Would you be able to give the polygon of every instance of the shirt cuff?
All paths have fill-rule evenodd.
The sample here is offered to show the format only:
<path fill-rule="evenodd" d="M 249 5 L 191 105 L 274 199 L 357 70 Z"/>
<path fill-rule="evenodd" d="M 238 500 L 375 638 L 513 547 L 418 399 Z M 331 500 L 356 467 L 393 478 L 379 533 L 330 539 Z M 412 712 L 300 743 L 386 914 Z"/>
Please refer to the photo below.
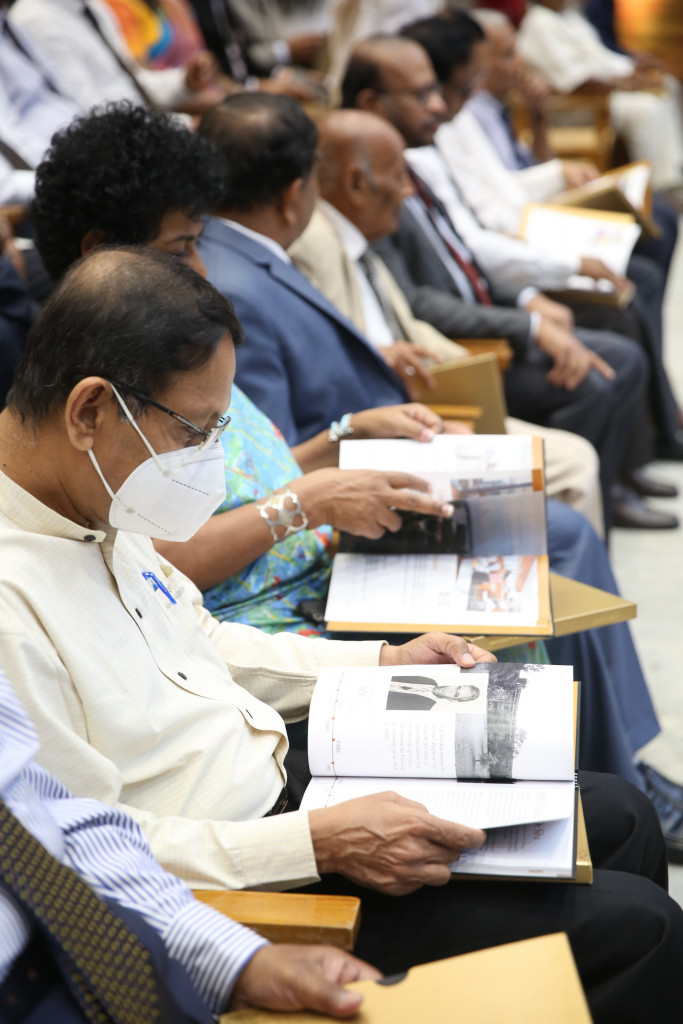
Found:
<path fill-rule="evenodd" d="M 253 820 L 240 822 L 238 835 L 242 888 L 276 891 L 314 883 L 319 879 L 307 811 L 296 811 Z M 270 879 L 267 884 L 262 883 L 264 878 Z"/>
<path fill-rule="evenodd" d="M 529 340 L 529 344 L 536 343 L 540 329 L 541 319 L 541 314 L 537 311 L 532 311 L 530 315 Z"/>
<path fill-rule="evenodd" d="M 539 289 L 534 286 L 527 286 L 519 293 L 516 304 L 520 308 L 526 309 L 529 302 L 538 295 Z"/>
<path fill-rule="evenodd" d="M 288 44 L 285 40 L 275 40 L 271 45 L 271 50 L 275 65 L 287 65 L 291 64 L 292 60 L 291 50 Z"/>
<path fill-rule="evenodd" d="M 163 937 L 169 955 L 184 966 L 199 994 L 214 1015 L 226 1012 L 236 980 L 257 950 L 269 944 L 265 939 L 212 908 L 193 899 L 173 920 Z"/>

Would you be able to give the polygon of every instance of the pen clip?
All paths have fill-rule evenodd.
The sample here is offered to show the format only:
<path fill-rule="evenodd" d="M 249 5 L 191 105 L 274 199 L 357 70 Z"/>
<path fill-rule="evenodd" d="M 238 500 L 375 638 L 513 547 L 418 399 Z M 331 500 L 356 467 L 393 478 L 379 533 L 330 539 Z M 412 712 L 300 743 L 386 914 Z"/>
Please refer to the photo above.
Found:
<path fill-rule="evenodd" d="M 178 604 L 171 593 L 153 572 L 149 571 L 142 571 L 142 577 L 151 582 L 154 590 L 160 590 L 169 600 L 173 605 Z"/>

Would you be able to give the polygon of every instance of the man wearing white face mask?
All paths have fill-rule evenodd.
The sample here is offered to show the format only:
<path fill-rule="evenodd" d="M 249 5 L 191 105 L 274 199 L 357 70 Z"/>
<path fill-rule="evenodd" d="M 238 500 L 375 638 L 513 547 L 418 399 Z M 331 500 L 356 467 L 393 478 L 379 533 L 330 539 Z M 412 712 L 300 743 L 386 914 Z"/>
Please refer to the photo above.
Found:
<path fill-rule="evenodd" d="M 109 381 L 112 391 L 126 417 L 150 454 L 150 458 L 137 467 L 124 481 L 115 494 L 102 472 L 92 447 L 87 452 L 112 502 L 108 520 L 114 528 L 143 533 L 151 537 L 182 542 L 192 537 L 225 498 L 226 491 L 222 449 L 217 441 L 230 422 L 230 416 L 224 414 L 210 431 L 200 427 L 133 388 Z M 198 444 L 190 449 L 183 448 L 158 455 L 141 430 L 118 389 L 126 391 L 138 400 L 165 413 L 186 427 L 199 438 Z"/>
<path fill-rule="evenodd" d="M 0 425 L 0 661 L 42 738 L 40 760 L 76 792 L 124 807 L 143 826 L 162 864 L 196 885 L 288 887 L 316 880 L 323 892 L 349 891 L 363 897 L 363 917 L 356 950 L 387 972 L 499 942 L 563 929 L 569 932 L 596 1020 L 644 1019 L 655 990 L 660 1021 L 679 1021 L 676 966 L 683 956 L 683 913 L 664 893 L 666 866 L 660 826 L 647 799 L 619 777 L 580 773 L 592 862 L 610 865 L 588 886 L 450 885 L 450 861 L 483 841 L 483 832 L 435 817 L 421 805 L 387 792 L 315 811 L 283 813 L 285 729 L 280 713 L 305 713 L 316 676 L 323 665 L 439 663 L 496 660 L 458 637 L 432 633 L 401 646 L 314 640 L 290 634 L 269 636 L 247 626 L 217 622 L 203 609 L 197 588 L 156 554 L 148 535 L 159 530 L 184 534 L 205 514 L 214 485 L 210 451 L 230 401 L 235 341 L 242 335 L 229 303 L 191 269 L 159 251 L 99 249 L 62 279 L 32 332 Z M 176 498 L 177 488 L 188 488 L 188 500 Z M 420 928 L 420 944 L 405 943 Z"/>

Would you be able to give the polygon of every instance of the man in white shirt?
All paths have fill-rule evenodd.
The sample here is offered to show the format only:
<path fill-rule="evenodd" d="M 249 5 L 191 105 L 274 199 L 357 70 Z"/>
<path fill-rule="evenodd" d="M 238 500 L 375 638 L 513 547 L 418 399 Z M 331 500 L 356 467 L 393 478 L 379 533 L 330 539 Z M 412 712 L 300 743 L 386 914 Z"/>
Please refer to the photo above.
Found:
<path fill-rule="evenodd" d="M 55 131 L 69 123 L 79 112 L 79 107 L 60 91 L 48 68 L 20 30 L 8 29 L 5 11 L 0 9 L 0 205 L 11 203 L 28 203 L 34 194 L 34 169 L 40 161 Z"/>
<path fill-rule="evenodd" d="M 158 70 L 145 68 L 132 57 L 113 13 L 106 5 L 95 0 L 16 0 L 7 16 L 11 27 L 23 30 L 50 66 L 60 88 L 83 112 L 96 104 L 127 99 L 135 104 L 196 113 L 222 98 L 225 90 L 216 84 L 217 64 L 205 50 L 195 55 L 183 67 Z"/>
<path fill-rule="evenodd" d="M 614 52 L 603 45 L 597 32 L 574 4 L 564 0 L 533 0 L 520 26 L 517 51 L 524 60 L 541 72 L 555 90 L 570 93 L 587 84 L 609 91 L 610 116 L 616 131 L 624 138 L 632 160 L 648 159 L 653 167 L 653 185 L 658 189 L 678 188 L 683 182 L 683 135 L 678 99 L 680 88 L 674 77 L 638 69 L 630 56 Z"/>
<path fill-rule="evenodd" d="M 163 852 L 165 865 L 194 880 L 219 884 L 230 867 L 244 883 L 269 871 L 275 885 L 331 873 L 319 887 L 363 892 L 364 914 L 357 952 L 367 951 L 387 971 L 508 938 L 566 929 L 572 937 L 593 1010 L 601 1020 L 615 1019 L 629 1007 L 643 1013 L 656 989 L 660 1020 L 673 1023 L 679 1010 L 675 967 L 683 955 L 683 914 L 661 890 L 667 875 L 659 826 L 647 799 L 616 777 L 581 774 L 593 863 L 610 862 L 609 873 L 596 872 L 593 886 L 550 886 L 514 885 L 449 886 L 449 864 L 463 848 L 481 844 L 483 833 L 433 817 L 420 806 L 388 793 L 308 813 L 280 814 L 285 725 L 274 707 L 305 705 L 321 665 L 432 663 L 456 660 L 465 667 L 489 656 L 457 638 L 432 633 L 400 647 L 309 640 L 292 635 L 264 636 L 251 628 L 219 624 L 205 612 L 193 584 L 155 555 L 149 535 L 189 536 L 219 498 L 215 485 L 225 477 L 215 438 L 225 428 L 239 327 L 229 306 L 203 279 L 173 258 L 151 250 L 100 250 L 66 274 L 41 315 L 0 423 L 0 543 L 4 575 L 0 585 L 0 658 L 44 740 L 41 760 L 71 780 L 76 793 L 135 800 L 135 814 Z M 420 928 L 419 946 L 409 939 Z"/>

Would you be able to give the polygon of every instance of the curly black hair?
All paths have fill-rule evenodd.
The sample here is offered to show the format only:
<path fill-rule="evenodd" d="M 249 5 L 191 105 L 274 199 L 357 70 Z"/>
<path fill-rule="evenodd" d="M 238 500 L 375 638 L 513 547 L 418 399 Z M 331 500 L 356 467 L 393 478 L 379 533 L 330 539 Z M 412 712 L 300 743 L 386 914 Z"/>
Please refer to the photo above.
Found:
<path fill-rule="evenodd" d="M 215 207 L 221 194 L 226 162 L 209 141 L 192 134 L 172 116 L 122 102 L 97 108 L 54 135 L 48 152 L 36 171 L 35 197 L 31 209 L 36 245 L 50 274 L 57 281 L 81 254 L 81 241 L 89 231 L 98 230 L 105 244 L 146 245 L 157 236 L 162 218 L 167 212 L 181 210 L 194 217 Z"/>

